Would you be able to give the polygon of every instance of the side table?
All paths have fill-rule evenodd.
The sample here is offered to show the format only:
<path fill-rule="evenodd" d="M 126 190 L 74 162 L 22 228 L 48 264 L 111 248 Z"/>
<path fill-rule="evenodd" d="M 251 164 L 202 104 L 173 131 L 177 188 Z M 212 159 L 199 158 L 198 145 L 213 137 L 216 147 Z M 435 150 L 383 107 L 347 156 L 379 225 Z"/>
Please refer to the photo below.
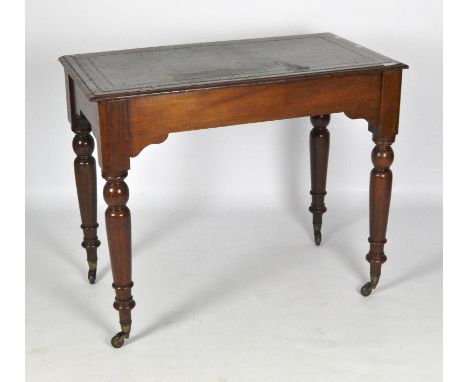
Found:
<path fill-rule="evenodd" d="M 310 135 L 311 192 L 312 202 L 309 209 L 313 216 L 313 227 L 316 246 L 321 244 L 322 215 L 326 210 L 325 203 L 327 168 L 330 136 L 327 127 L 330 121 L 330 114 L 343 112 L 350 118 L 361 118 L 367 121 L 375 145 L 371 155 L 373 166 L 370 176 L 370 249 L 366 257 L 370 265 L 370 280 L 360 290 L 367 297 L 378 284 L 382 265 L 387 260 L 384 250 L 392 184 L 391 166 L 394 156 L 391 146 L 398 131 L 402 70 L 408 66 L 330 33 L 315 34 L 149 48 L 63 56 L 59 59 L 65 70 L 68 118 L 74 133 L 73 146 L 76 156 L 74 167 L 84 237 L 82 245 L 86 250 L 89 267 L 88 278 L 94 284 L 96 277 L 98 238 L 96 176 L 93 133 L 96 140 L 98 160 L 106 183 L 103 192 L 107 207 L 105 218 L 115 293 L 114 307 L 119 313 L 121 329 L 111 340 L 113 347 L 122 347 L 131 330 L 131 310 L 136 306 L 132 296 L 131 223 L 130 211 L 127 205 L 129 190 L 125 180 L 130 166 L 130 158 L 136 157 L 147 145 L 165 142 L 169 133 L 299 117 L 310 116 L 313 128 Z"/>

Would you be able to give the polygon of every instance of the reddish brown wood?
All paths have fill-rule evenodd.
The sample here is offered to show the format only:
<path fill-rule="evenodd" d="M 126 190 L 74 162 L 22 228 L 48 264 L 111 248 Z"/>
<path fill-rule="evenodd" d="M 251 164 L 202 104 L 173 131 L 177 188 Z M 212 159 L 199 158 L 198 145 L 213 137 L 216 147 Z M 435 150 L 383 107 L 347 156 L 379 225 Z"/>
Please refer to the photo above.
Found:
<path fill-rule="evenodd" d="M 91 130 L 96 138 L 98 158 L 106 184 L 103 195 L 107 203 L 106 224 L 116 297 L 114 306 L 119 312 L 122 331 L 112 339 L 112 345 L 119 348 L 130 334 L 131 310 L 135 305 L 131 292 L 133 286 L 131 268 L 131 217 L 127 205 L 129 190 L 124 180 L 130 167 L 130 158 L 137 156 L 145 146 L 165 141 L 169 133 L 313 115 L 311 121 L 314 127 L 310 135 L 312 212 L 316 244 L 320 244 L 322 216 L 326 209 L 324 201 L 329 147 L 329 114 L 343 112 L 351 118 L 366 119 L 376 145 L 372 155 L 374 167 L 371 173 L 370 190 L 370 249 L 367 258 L 371 265 L 371 281 L 362 288 L 363 295 L 368 295 L 377 284 L 385 257 L 384 247 L 390 199 L 392 174 L 389 168 L 393 159 L 393 153 L 390 146 L 398 132 L 401 74 L 407 66 L 334 35 L 322 34 L 141 49 L 60 57 L 66 74 L 68 114 L 80 137 L 76 149 L 80 162 L 89 161 L 87 165 L 78 166 L 77 184 L 80 201 L 87 224 L 92 221 L 92 176 L 89 139 Z M 73 117 L 79 114 L 87 123 L 77 129 Z M 84 233 L 87 240 L 95 240 L 91 228 Z"/>
<path fill-rule="evenodd" d="M 348 111 L 375 124 L 379 123 L 381 82 L 381 73 L 370 72 L 370 74 L 334 75 L 315 76 L 314 78 L 293 79 L 282 83 L 268 83 L 240 86 L 132 98 L 129 100 L 130 156 L 136 156 L 147 145 L 166 140 L 168 133 L 257 122 Z"/>
<path fill-rule="evenodd" d="M 384 139 L 388 141 L 393 141 L 398 132 L 399 119 L 402 70 L 397 71 L 386 71 L 381 74 L 381 89 L 379 122 L 377 127 L 373 127 L 371 130 L 375 138 Z"/>
<path fill-rule="evenodd" d="M 401 86 L 401 71 L 397 72 L 382 72 L 379 125 L 376 126 L 369 124 L 369 129 L 373 134 L 373 139 L 376 145 L 372 152 L 372 160 L 374 168 L 371 172 L 370 181 L 369 198 L 370 250 L 366 257 L 370 265 L 370 281 L 361 288 L 361 294 L 368 297 L 376 287 L 380 279 L 382 265 L 387 259 L 383 249 L 386 242 L 386 234 L 390 203 L 392 184 L 392 172 L 390 168 L 394 158 L 394 154 L 391 145 L 394 141 L 398 130 Z"/>
<path fill-rule="evenodd" d="M 129 198 L 129 190 L 125 180 L 130 164 L 130 159 L 128 149 L 127 101 L 125 99 L 99 103 L 99 117 L 101 137 L 102 166 L 102 175 L 106 182 L 103 192 L 104 198 L 108 206 L 105 213 L 107 234 L 113 279 L 113 285 L 116 295 L 114 307 L 119 313 L 121 331 L 113 337 L 112 342 L 113 347 L 120 347 L 129 336 L 131 328 L 131 311 L 135 305 L 131 292 L 132 285 L 131 234 L 131 216 L 130 211 L 126 204 Z"/>
<path fill-rule="evenodd" d="M 387 259 L 383 249 L 386 242 L 386 234 L 390 203 L 392 183 L 392 172 L 390 168 L 394 158 L 393 150 L 390 145 L 394 140 L 374 139 L 376 145 L 372 152 L 372 160 L 374 167 L 370 174 L 369 207 L 369 217 L 370 237 L 369 235 L 370 250 L 366 257 L 367 260 L 370 264 L 370 277 L 371 281 L 367 283 L 362 287 L 361 292 L 364 296 L 368 296 L 372 290 L 376 288 L 380 278 L 382 265 Z"/>
<path fill-rule="evenodd" d="M 103 178 L 107 181 L 104 187 L 104 199 L 108 206 L 105 213 L 107 234 L 113 279 L 113 285 L 116 295 L 114 307 L 119 313 L 121 327 L 122 331 L 115 336 L 112 340 L 112 346 L 117 347 L 123 346 L 124 339 L 129 337 L 131 326 L 131 310 L 135 305 L 131 292 L 133 284 L 132 279 L 131 246 L 131 216 L 129 208 L 126 206 L 129 196 L 128 187 L 124 180 L 127 174 L 103 174 Z"/>
<path fill-rule="evenodd" d="M 89 268 L 88 277 L 90 283 L 94 284 L 96 279 L 97 257 L 97 249 L 100 244 L 97 235 L 97 230 L 98 226 L 97 219 L 97 206 L 96 169 L 95 160 L 92 155 L 94 148 L 94 141 L 90 133 L 91 127 L 88 121 L 82 116 L 73 116 L 72 130 L 75 134 L 73 141 L 73 149 L 76 155 L 74 166 L 76 185 L 82 222 L 81 226 L 84 236 L 82 246 L 86 249 Z"/>
<path fill-rule="evenodd" d="M 101 159 L 100 164 L 103 172 L 117 176 L 121 176 L 126 173 L 130 166 L 129 137 L 128 111 L 126 98 L 117 100 L 98 103 L 100 135 L 100 141 Z"/>
<path fill-rule="evenodd" d="M 324 201 L 326 193 L 326 183 L 328 162 L 330 141 L 330 135 L 327 127 L 330 121 L 330 114 L 311 116 L 311 122 L 314 127 L 311 131 L 309 139 L 310 157 L 311 181 L 311 189 L 310 193 L 312 197 L 312 202 L 309 210 L 313 215 L 313 225 L 315 241 L 315 245 L 320 245 L 322 238 L 321 232 L 322 222 L 322 216 L 327 210 Z"/>

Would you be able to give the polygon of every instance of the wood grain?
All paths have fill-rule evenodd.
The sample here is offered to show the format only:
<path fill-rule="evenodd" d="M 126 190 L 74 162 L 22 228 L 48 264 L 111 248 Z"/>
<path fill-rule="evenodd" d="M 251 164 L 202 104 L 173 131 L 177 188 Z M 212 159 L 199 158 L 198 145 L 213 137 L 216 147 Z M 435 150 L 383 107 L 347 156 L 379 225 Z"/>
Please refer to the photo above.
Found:
<path fill-rule="evenodd" d="M 348 111 L 365 119 L 378 125 L 380 112 L 381 74 L 368 74 L 366 75 L 351 75 L 325 76 L 318 78 L 260 85 L 239 86 L 228 88 L 192 91 L 188 92 L 131 98 L 129 102 L 130 146 L 130 156 L 136 156 L 147 145 L 160 142 L 166 138 L 168 133 L 281 119 Z"/>
<path fill-rule="evenodd" d="M 386 260 L 384 249 L 391 195 L 393 152 L 391 148 L 398 130 L 402 71 L 408 66 L 332 34 L 320 34 L 149 48 L 66 56 L 59 58 L 65 70 L 68 118 L 77 134 L 74 145 L 78 160 L 74 163 L 87 249 L 91 251 L 88 258 L 93 261 L 97 238 L 95 231 L 95 171 L 90 130 L 96 137 L 98 160 L 106 184 L 103 191 L 106 204 L 106 225 L 116 298 L 113 306 L 119 311 L 121 330 L 111 340 L 113 347 L 120 347 L 129 336 L 131 325 L 131 311 L 135 305 L 132 294 L 131 216 L 127 203 L 130 191 L 125 181 L 130 165 L 130 158 L 138 155 L 148 145 L 163 142 L 170 133 L 266 121 L 309 116 L 314 127 L 310 135 L 312 196 L 313 223 L 316 243 L 320 245 L 322 216 L 324 212 L 329 144 L 328 122 L 331 114 L 343 112 L 351 118 L 364 118 L 376 144 L 372 154 L 373 168 L 370 179 L 369 196 L 370 250 L 366 257 L 370 264 L 371 280 L 362 287 L 361 293 L 367 297 L 378 284 L 382 265 Z"/>

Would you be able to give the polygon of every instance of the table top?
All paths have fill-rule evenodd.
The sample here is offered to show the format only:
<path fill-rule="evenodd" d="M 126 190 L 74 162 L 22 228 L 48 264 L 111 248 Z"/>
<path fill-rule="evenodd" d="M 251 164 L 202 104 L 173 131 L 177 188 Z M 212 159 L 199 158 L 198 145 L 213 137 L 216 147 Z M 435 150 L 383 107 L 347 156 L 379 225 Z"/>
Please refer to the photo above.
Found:
<path fill-rule="evenodd" d="M 242 40 L 157 47 L 62 56 L 59 60 L 73 77 L 77 76 L 91 100 L 108 99 L 144 94 L 154 94 L 256 82 L 279 81 L 298 76 L 313 76 L 348 71 L 366 71 L 385 70 L 391 68 L 407 68 L 406 65 L 330 33 L 313 34 Z"/>

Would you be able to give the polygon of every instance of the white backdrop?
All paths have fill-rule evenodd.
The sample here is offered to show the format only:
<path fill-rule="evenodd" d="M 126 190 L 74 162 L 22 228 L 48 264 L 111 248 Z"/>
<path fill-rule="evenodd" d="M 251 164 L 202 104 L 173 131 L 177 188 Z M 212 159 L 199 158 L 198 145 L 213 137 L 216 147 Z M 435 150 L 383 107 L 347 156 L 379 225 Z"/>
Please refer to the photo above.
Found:
<path fill-rule="evenodd" d="M 149 1 L 84 0 L 76 1 L 28 1 L 26 55 L 26 337 L 28 381 L 77 381 L 94 378 L 103 381 L 311 381 L 439 381 L 441 372 L 442 238 L 441 213 L 442 165 L 442 2 L 437 0 L 283 1 Z M 403 76 L 400 131 L 395 143 L 394 182 L 387 246 L 388 262 L 384 265 L 382 282 L 370 298 L 365 299 L 357 292 L 369 274 L 364 256 L 368 249 L 367 194 L 373 144 L 365 122 L 334 114 L 330 123 L 331 145 L 322 246 L 315 248 L 311 235 L 308 137 L 311 126 L 307 118 L 173 134 L 163 144 L 147 147 L 132 161 L 128 179 L 132 217 L 134 294 L 136 301 L 131 339 L 117 352 L 108 343 L 118 328 L 105 234 L 103 199 L 98 200 L 100 246 L 97 285 L 87 285 L 85 254 L 80 246 L 81 232 L 73 172 L 72 134 L 66 116 L 64 75 L 57 58 L 66 54 L 173 44 L 323 32 L 329 31 L 409 65 Z M 104 182 L 98 175 L 98 196 Z"/>
<path fill-rule="evenodd" d="M 441 1 L 403 1 L 381 2 L 370 0 L 355 2 L 329 0 L 325 1 L 174 1 L 169 2 L 139 1 L 92 1 L 68 2 L 47 0 L 29 3 L 27 34 L 27 197 L 60 196 L 74 192 L 71 143 L 72 135 L 66 117 L 65 90 L 62 67 L 56 60 L 61 55 L 97 51 L 172 44 L 261 37 L 329 31 L 408 64 L 411 68 L 404 72 L 402 95 L 400 132 L 395 143 L 394 192 L 441 193 L 442 101 L 442 64 Z M 308 132 L 311 127 L 307 118 L 293 120 L 268 122 L 254 128 L 250 125 L 189 133 L 172 134 L 164 144 L 147 147 L 132 163 L 128 181 L 131 193 L 148 190 L 147 197 L 158 199 L 171 195 L 194 198 L 204 195 L 214 198 L 282 203 L 293 188 L 308 199 Z M 332 140 L 328 188 L 330 192 L 367 188 L 372 142 L 364 120 L 352 121 L 341 115 L 332 116 L 330 128 Z"/>

